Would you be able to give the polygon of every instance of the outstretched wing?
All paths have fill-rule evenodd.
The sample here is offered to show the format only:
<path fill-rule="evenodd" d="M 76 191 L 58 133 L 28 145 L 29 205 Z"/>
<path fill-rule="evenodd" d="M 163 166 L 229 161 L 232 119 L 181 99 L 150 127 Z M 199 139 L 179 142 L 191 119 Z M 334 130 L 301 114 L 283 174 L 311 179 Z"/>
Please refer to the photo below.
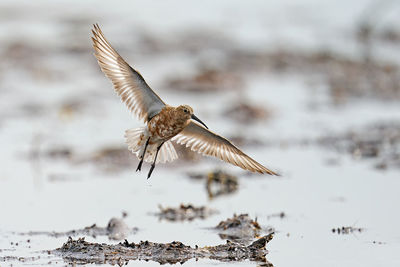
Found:
<path fill-rule="evenodd" d="M 266 173 L 272 175 L 278 175 L 254 160 L 240 150 L 229 141 L 223 137 L 212 132 L 195 122 L 192 121 L 172 140 L 179 144 L 186 144 L 186 147 L 191 147 L 192 150 L 205 155 L 213 156 L 232 164 L 253 172 Z"/>
<path fill-rule="evenodd" d="M 116 92 L 132 113 L 138 116 L 138 118 L 146 122 L 150 120 L 154 115 L 158 114 L 165 105 L 165 104 L 161 99 L 147 84 L 141 75 L 131 67 L 125 61 L 112 47 L 106 39 L 97 23 L 92 31 L 93 35 L 92 39 L 96 57 L 102 71 L 112 82 Z"/>

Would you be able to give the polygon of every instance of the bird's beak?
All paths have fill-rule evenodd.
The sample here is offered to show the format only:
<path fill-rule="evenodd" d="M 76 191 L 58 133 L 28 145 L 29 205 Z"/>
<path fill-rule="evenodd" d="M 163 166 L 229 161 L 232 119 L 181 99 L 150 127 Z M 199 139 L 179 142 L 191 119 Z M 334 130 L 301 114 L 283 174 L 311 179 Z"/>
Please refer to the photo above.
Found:
<path fill-rule="evenodd" d="M 193 114 L 192 113 L 191 118 L 197 121 L 207 128 L 208 130 L 208 128 L 198 117 Z"/>

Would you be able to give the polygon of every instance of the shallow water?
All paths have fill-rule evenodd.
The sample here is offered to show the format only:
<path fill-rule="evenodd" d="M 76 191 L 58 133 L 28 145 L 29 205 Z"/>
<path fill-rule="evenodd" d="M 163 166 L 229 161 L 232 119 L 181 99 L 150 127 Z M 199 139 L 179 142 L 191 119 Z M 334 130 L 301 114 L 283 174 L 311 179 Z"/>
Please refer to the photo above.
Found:
<path fill-rule="evenodd" d="M 200 62 L 219 63 L 212 55 L 227 56 L 224 49 L 279 50 L 284 43 L 287 49 L 313 51 L 322 47 L 353 58 L 359 58 L 358 44 L 351 36 L 356 17 L 360 16 L 359 5 L 366 6 L 368 1 L 356 1 L 351 4 L 333 1 L 323 6 L 316 1 L 266 3 L 258 0 L 251 4 L 224 2 L 188 5 L 180 2 L 182 12 L 173 7 L 179 1 L 168 1 L 161 6 L 140 2 L 111 7 L 105 3 L 89 2 L 77 8 L 65 1 L 57 5 L 44 1 L 39 5 L 3 1 L 0 5 L 0 46 L 5 59 L 0 65 L 0 139 L 2 143 L 0 178 L 0 266 L 32 264 L 66 265 L 63 259 L 46 251 L 61 247 L 68 238 L 25 234 L 32 231 L 62 232 L 93 225 L 106 226 L 111 217 L 121 217 L 124 210 L 128 215 L 124 220 L 130 227 L 139 227 L 138 232 L 127 237 L 130 242 L 145 240 L 164 243 L 178 240 L 187 245 L 209 246 L 225 243 L 212 228 L 234 214 L 246 213 L 256 218 L 263 228 L 273 227 L 277 234 L 267 246 L 267 259 L 275 266 L 398 266 L 400 241 L 398 204 L 399 169 L 395 167 L 383 171 L 374 168 L 373 159 L 357 159 L 348 154 L 311 144 L 317 138 L 329 134 L 333 135 L 381 122 L 394 123 L 400 121 L 400 107 L 396 98 L 386 101 L 367 98 L 351 98 L 343 105 L 334 105 L 324 82 L 302 74 L 255 71 L 241 73 L 243 89 L 202 93 L 186 93 L 165 89 L 167 77 L 190 75 L 198 70 Z M 157 166 L 150 180 L 146 180 L 147 163 L 142 173 L 135 173 L 137 160 L 120 165 L 103 164 L 90 160 L 94 153 L 106 147 L 120 147 L 124 145 L 123 134 L 126 129 L 140 126 L 114 94 L 110 83 L 104 78 L 91 54 L 90 27 L 93 22 L 99 22 L 109 40 L 143 75 L 164 100 L 173 105 L 184 103 L 191 104 L 198 116 L 213 130 L 227 137 L 238 135 L 257 138 L 264 144 L 240 146 L 250 155 L 267 166 L 282 173 L 282 177 L 250 175 L 242 170 L 210 158 L 192 162 L 181 160 L 171 164 Z M 206 173 L 220 168 L 239 177 L 239 188 L 236 192 L 209 200 L 204 181 L 191 180 L 187 173 Z M 182 203 L 204 205 L 219 212 L 206 219 L 173 223 L 161 220 L 150 214 L 158 211 L 158 205 L 177 207 Z M 243 124 L 222 115 L 224 110 L 240 99 L 270 108 L 272 112 L 271 118 L 262 119 L 251 124 Z M 198 47 L 176 42 L 188 33 L 201 34 Z M 393 47 L 380 46 L 374 51 L 383 60 L 390 53 L 395 64 L 400 54 L 391 52 Z M 205 259 L 186 261 L 185 266 L 205 266 L 227 264 Z M 46 156 L 48 150 L 67 147 L 72 153 L 57 158 Z M 331 232 L 343 226 L 353 226 L 363 231 L 344 235 Z M 103 236 L 85 238 L 94 242 L 118 243 Z M 132 262 L 128 265 L 160 265 L 154 262 Z M 257 262 L 236 262 L 236 266 L 255 266 Z M 286 215 L 282 218 L 270 216 L 281 212 Z M 146 44 L 143 33 L 151 37 Z M 224 38 L 235 43 L 226 45 Z"/>

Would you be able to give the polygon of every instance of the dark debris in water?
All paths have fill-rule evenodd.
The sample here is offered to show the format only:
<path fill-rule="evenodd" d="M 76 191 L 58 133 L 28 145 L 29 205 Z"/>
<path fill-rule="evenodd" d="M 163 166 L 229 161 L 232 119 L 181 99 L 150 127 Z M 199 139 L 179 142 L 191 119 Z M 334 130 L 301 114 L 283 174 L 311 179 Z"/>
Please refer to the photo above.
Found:
<path fill-rule="evenodd" d="M 382 245 L 386 244 L 386 242 L 379 241 L 375 241 L 375 240 L 371 243 L 375 244 Z"/>
<path fill-rule="evenodd" d="M 114 245 L 94 243 L 86 242 L 83 237 L 76 240 L 70 239 L 59 248 L 51 252 L 57 254 L 61 254 L 65 261 L 72 263 L 85 264 L 91 263 L 100 264 L 108 263 L 121 265 L 126 264 L 130 261 L 135 260 L 154 261 L 163 264 L 167 263 L 172 264 L 180 263 L 182 264 L 190 259 L 206 258 L 226 262 L 233 262 L 246 260 L 262 262 L 266 262 L 266 255 L 268 252 L 265 247 L 268 242 L 273 239 L 273 232 L 258 239 L 247 246 L 235 242 L 227 241 L 226 245 L 208 246 L 202 248 L 189 246 L 177 241 L 169 243 L 155 243 L 147 241 L 142 241 L 136 244 L 127 241 Z"/>
<path fill-rule="evenodd" d="M 286 213 L 282 211 L 282 212 L 271 214 L 266 217 L 269 219 L 274 218 L 278 218 L 282 219 L 287 217 Z"/>
<path fill-rule="evenodd" d="M 64 159 L 69 160 L 72 158 L 73 154 L 73 152 L 71 148 L 67 147 L 53 147 L 43 152 L 41 156 L 55 160 L 56 159 Z"/>
<path fill-rule="evenodd" d="M 22 263 L 28 262 L 32 262 L 37 260 L 40 259 L 40 256 L 33 257 L 29 257 L 11 256 L 0 256 L 0 262 L 5 262 L 18 261 Z"/>
<path fill-rule="evenodd" d="M 154 214 L 157 216 L 162 220 L 173 221 L 191 221 L 195 219 L 204 219 L 216 213 L 216 211 L 208 208 L 204 206 L 196 207 L 190 204 L 186 205 L 182 204 L 177 208 L 173 208 L 169 207 L 165 208 L 160 205 L 159 207 L 160 211 L 161 212 Z"/>
<path fill-rule="evenodd" d="M 108 227 L 100 227 L 95 224 L 89 226 L 82 229 L 73 230 L 65 232 L 59 232 L 51 231 L 53 232 L 40 231 L 34 232 L 22 233 L 22 235 L 34 236 L 35 235 L 45 235 L 57 238 L 64 236 L 90 236 L 94 238 L 98 236 L 107 236 L 113 240 L 122 240 L 126 238 L 130 234 L 136 233 L 139 230 L 136 228 L 129 228 L 122 219 L 115 218 L 111 218 L 107 226 Z"/>
<path fill-rule="evenodd" d="M 360 233 L 364 231 L 366 229 L 360 228 L 359 228 L 351 226 L 341 226 L 343 227 L 333 228 L 332 229 L 332 233 L 336 233 L 340 235 L 341 234 L 345 235 L 346 234 L 356 233 L 356 232 Z"/>

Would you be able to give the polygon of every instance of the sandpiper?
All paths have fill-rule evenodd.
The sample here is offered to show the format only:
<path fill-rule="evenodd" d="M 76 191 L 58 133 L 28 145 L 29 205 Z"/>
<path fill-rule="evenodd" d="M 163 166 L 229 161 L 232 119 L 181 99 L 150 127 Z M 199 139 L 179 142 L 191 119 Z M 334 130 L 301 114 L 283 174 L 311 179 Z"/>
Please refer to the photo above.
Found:
<path fill-rule="evenodd" d="M 92 31 L 93 35 L 92 39 L 96 57 L 99 65 L 104 74 L 112 81 L 116 92 L 131 112 L 146 123 L 145 127 L 127 130 L 125 136 L 128 147 L 140 160 L 136 170 L 140 172 L 143 161 L 152 162 L 147 178 L 150 178 L 157 162 L 163 163 L 177 159 L 177 154 L 171 141 L 185 145 L 195 151 L 204 155 L 213 156 L 249 171 L 274 175 L 278 175 L 262 165 L 244 153 L 229 141 L 223 137 L 212 132 L 199 118 L 195 116 L 191 107 L 187 105 L 182 105 L 175 107 L 167 105 L 148 85 L 140 73 L 133 69 L 116 51 L 106 39 L 99 26 L 95 24 Z"/>

